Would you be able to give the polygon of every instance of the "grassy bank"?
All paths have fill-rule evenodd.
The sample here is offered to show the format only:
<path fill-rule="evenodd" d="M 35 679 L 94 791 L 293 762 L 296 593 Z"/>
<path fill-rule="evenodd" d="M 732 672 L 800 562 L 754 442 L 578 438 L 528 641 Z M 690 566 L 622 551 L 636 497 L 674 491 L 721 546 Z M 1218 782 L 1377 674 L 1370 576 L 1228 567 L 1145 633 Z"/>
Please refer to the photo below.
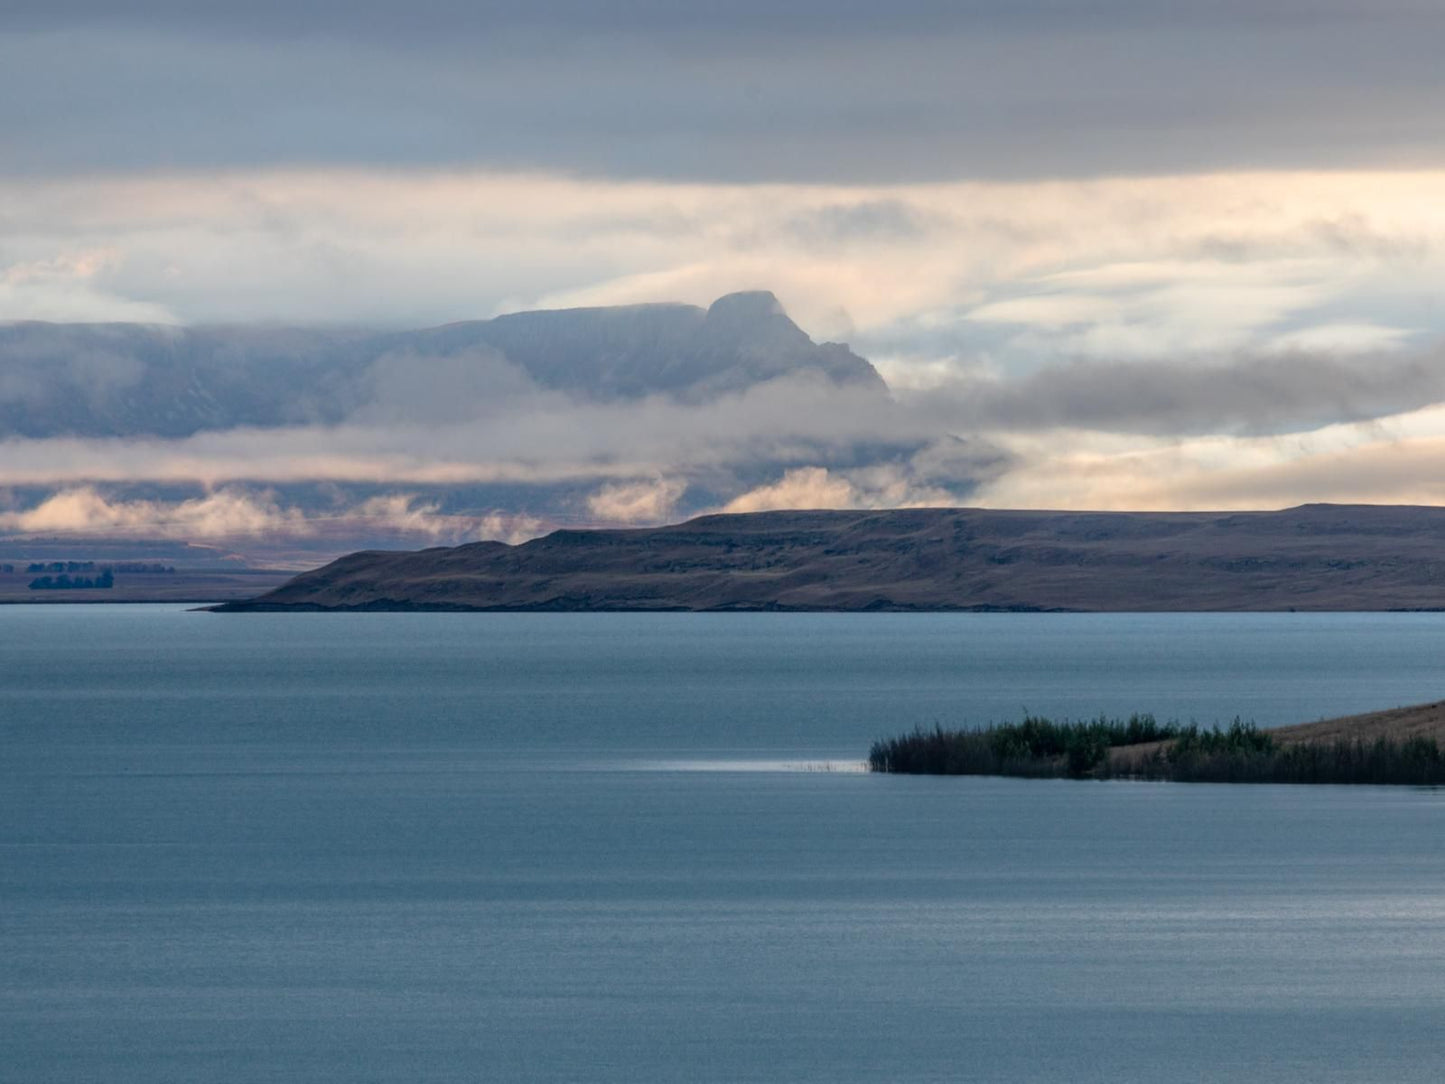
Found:
<path fill-rule="evenodd" d="M 873 743 L 868 762 L 873 771 L 914 774 L 996 775 L 1037 778 L 1127 778 L 1198 782 L 1307 783 L 1445 785 L 1445 755 L 1434 737 L 1335 737 L 1329 740 L 1281 742 L 1269 732 L 1238 721 L 1225 729 L 1159 723 L 1150 715 L 1137 715 L 1128 719 L 1057 723 L 1037 717 L 972 731 L 936 728 Z"/>

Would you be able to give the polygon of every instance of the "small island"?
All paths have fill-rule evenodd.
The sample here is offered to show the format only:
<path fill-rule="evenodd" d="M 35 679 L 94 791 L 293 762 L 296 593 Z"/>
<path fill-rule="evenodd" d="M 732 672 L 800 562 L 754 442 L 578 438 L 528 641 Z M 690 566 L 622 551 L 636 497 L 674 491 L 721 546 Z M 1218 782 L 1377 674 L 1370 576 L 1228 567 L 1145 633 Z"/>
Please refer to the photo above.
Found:
<path fill-rule="evenodd" d="M 1031 778 L 1130 779 L 1188 782 L 1353 784 L 1434 786 L 1445 784 L 1445 757 L 1439 742 L 1445 727 L 1445 701 L 1268 730 L 1237 720 L 1231 726 L 1210 728 L 1159 722 L 1151 715 L 1136 715 L 1126 720 L 1100 719 L 1082 722 L 1056 722 L 1038 717 L 972 730 L 935 728 L 875 742 L 867 759 L 870 771 L 902 774 L 995 775 Z"/>

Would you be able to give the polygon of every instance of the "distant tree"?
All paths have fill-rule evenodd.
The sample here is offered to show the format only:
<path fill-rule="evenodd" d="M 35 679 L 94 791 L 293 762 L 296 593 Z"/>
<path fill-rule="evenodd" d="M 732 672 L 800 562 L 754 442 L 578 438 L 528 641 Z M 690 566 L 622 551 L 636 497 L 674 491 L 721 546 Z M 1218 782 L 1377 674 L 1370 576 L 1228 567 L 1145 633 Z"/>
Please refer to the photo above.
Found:
<path fill-rule="evenodd" d="M 30 590 L 106 589 L 112 588 L 114 583 L 113 575 L 108 568 L 97 577 L 73 576 L 63 573 L 57 576 L 45 575 L 32 580 L 29 584 Z"/>

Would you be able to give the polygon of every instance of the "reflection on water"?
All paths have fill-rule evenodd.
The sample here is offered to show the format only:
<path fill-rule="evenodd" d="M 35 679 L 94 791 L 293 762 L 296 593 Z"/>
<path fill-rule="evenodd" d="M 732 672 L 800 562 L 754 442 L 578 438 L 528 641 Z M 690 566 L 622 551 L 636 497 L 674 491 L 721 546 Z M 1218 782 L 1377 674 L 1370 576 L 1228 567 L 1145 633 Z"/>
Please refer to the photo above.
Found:
<path fill-rule="evenodd" d="M 868 770 L 867 761 L 818 760 L 812 761 L 789 760 L 729 759 L 714 758 L 704 759 L 640 760 L 633 762 L 602 762 L 602 765 L 614 770 L 702 772 L 860 773 Z"/>

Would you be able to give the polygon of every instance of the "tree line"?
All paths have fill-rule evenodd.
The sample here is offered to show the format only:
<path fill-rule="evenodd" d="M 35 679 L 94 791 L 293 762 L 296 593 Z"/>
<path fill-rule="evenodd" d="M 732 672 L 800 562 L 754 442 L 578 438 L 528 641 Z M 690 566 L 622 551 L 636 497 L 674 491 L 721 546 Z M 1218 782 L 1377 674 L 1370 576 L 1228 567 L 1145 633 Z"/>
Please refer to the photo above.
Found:
<path fill-rule="evenodd" d="M 1238 720 L 1225 728 L 1159 723 L 1150 715 L 1133 715 L 1129 719 L 1058 723 L 1033 715 L 1018 723 L 997 724 L 978 730 L 919 729 L 908 735 L 874 742 L 867 761 L 872 771 L 915 774 L 996 775 L 1037 778 L 1126 778 L 1197 782 L 1445 785 L 1445 756 L 1435 739 L 1426 737 L 1361 739 L 1343 738 L 1325 742 L 1280 743 L 1268 732 Z M 1114 757 L 1111 751 L 1133 746 L 1136 755 Z"/>
<path fill-rule="evenodd" d="M 45 575 L 31 580 L 28 586 L 30 590 L 104 589 L 111 589 L 114 584 L 114 575 L 108 567 L 96 576 L 73 576 L 63 573 L 57 576 Z"/>

